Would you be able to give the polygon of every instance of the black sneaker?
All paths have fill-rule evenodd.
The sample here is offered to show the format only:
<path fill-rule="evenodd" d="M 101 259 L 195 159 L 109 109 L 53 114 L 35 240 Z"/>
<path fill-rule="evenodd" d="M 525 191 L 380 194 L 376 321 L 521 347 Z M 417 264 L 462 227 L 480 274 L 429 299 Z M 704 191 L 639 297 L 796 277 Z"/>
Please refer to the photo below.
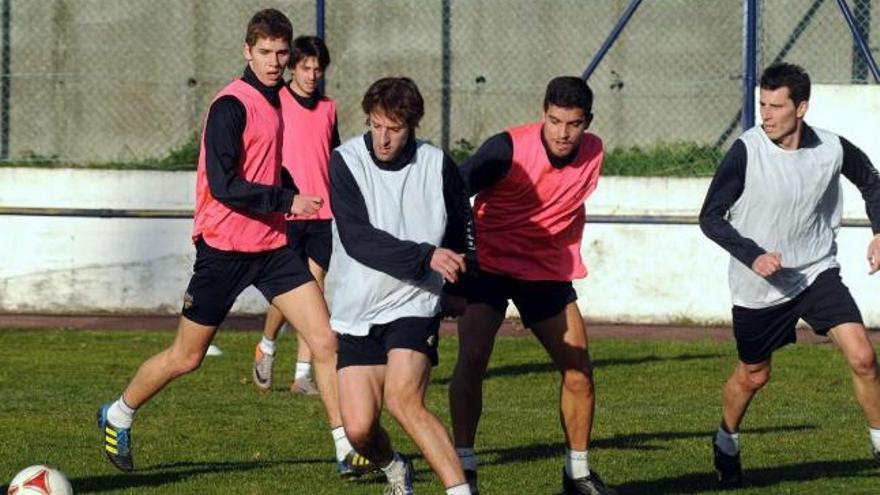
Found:
<path fill-rule="evenodd" d="M 589 476 L 575 479 L 569 478 L 563 467 L 562 474 L 562 478 L 563 490 L 566 495 L 617 495 L 616 491 L 607 487 L 596 472 L 592 471 Z"/>
<path fill-rule="evenodd" d="M 712 442 L 714 454 L 714 465 L 719 478 L 719 487 L 722 489 L 735 489 L 743 486 L 743 479 L 740 455 L 738 452 L 735 456 L 728 455 L 720 450 L 717 445 L 713 436 Z"/>
<path fill-rule="evenodd" d="M 109 461 L 118 469 L 125 472 L 129 472 L 134 469 L 132 455 L 132 440 L 130 428 L 120 428 L 111 424 L 107 418 L 107 412 L 113 403 L 109 402 L 100 407 L 97 413 L 97 424 L 103 436 L 103 449 Z"/>
<path fill-rule="evenodd" d="M 474 470 L 464 470 L 464 473 L 466 481 L 469 486 L 472 495 L 479 495 L 478 483 L 477 478 L 477 472 Z"/>
<path fill-rule="evenodd" d="M 378 468 L 365 457 L 351 449 L 342 461 L 338 461 L 336 465 L 337 473 L 344 478 L 352 478 L 361 476 L 378 470 Z"/>
<path fill-rule="evenodd" d="M 880 463 L 880 450 L 878 450 L 872 447 L 872 450 L 873 456 L 875 460 L 879 465 Z"/>

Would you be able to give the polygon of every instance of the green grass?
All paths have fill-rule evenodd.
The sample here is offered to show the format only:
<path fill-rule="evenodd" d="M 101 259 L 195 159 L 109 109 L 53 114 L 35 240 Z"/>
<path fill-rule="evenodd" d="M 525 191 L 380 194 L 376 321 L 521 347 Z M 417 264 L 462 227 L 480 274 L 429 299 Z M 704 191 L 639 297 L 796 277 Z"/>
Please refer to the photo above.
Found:
<path fill-rule="evenodd" d="M 286 337 L 280 343 L 275 392 L 260 396 L 249 382 L 250 362 L 257 334 L 221 331 L 216 341 L 226 355 L 207 359 L 200 371 L 178 380 L 139 412 L 134 432 L 136 472 L 127 476 L 114 470 L 102 456 L 93 414 L 100 403 L 117 396 L 142 360 L 170 343 L 173 334 L 160 332 L 0 331 L 3 360 L 0 369 L 0 485 L 26 465 L 45 462 L 59 466 L 69 476 L 77 493 L 235 494 L 376 494 L 382 491 L 381 479 L 343 482 L 334 476 L 331 441 L 319 401 L 313 397 L 295 397 L 284 391 L 293 358 L 293 339 Z M 720 387 L 734 361 L 734 349 L 729 343 L 637 342 L 598 339 L 591 344 L 599 395 L 591 463 L 622 494 L 651 493 L 690 494 L 714 493 L 709 437 L 718 424 Z M 845 364 L 832 347 L 823 345 L 790 347 L 776 355 L 773 381 L 754 402 L 743 428 L 744 462 L 751 487 L 738 493 L 878 493 L 880 471 L 869 459 L 866 427 L 852 395 Z M 485 388 L 485 408 L 477 448 L 481 456 L 481 482 L 483 493 L 558 494 L 563 445 L 556 406 L 557 377 L 535 339 L 499 339 Z M 448 424 L 447 388 L 457 341 L 448 337 L 441 345 L 441 361 L 429 391 L 428 405 Z M 397 448 L 416 457 L 417 493 L 442 494 L 442 489 L 410 441 L 386 418 Z"/>

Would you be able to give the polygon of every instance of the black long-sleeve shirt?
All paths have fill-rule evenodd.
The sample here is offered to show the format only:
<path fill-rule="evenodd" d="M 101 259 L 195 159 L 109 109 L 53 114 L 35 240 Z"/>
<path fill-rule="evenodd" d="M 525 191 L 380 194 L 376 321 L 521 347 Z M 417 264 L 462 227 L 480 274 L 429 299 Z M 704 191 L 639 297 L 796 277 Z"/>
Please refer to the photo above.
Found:
<path fill-rule="evenodd" d="M 469 158 L 461 165 L 460 170 L 470 195 L 472 196 L 504 179 L 511 169 L 513 158 L 513 143 L 510 134 L 505 131 L 489 137 L 480 147 L 474 155 Z M 565 157 L 557 157 L 547 151 L 547 156 L 552 166 L 558 169 L 570 164 L 579 151 L 578 146 Z M 547 147 L 542 134 L 541 138 L 546 152 Z"/>
<path fill-rule="evenodd" d="M 243 142 L 242 138 L 246 124 L 246 112 L 243 104 L 235 96 L 227 95 L 216 100 L 210 108 L 206 122 L 204 139 L 205 143 L 205 160 L 208 185 L 212 196 L 229 208 L 259 214 L 274 212 L 289 212 L 295 195 L 298 191 L 292 181 L 285 182 L 286 188 L 254 183 L 244 180 L 239 174 L 239 165 L 243 150 Z M 283 83 L 269 87 L 260 82 L 251 69 L 247 66 L 241 80 L 254 87 L 277 109 L 280 105 L 278 91 L 283 87 Z"/>
<path fill-rule="evenodd" d="M 360 263 L 401 280 L 420 280 L 431 270 L 430 262 L 436 247 L 430 244 L 399 239 L 385 231 L 374 227 L 370 222 L 365 200 L 350 170 L 339 153 L 333 152 L 330 161 L 330 187 L 331 205 L 341 240 L 348 254 Z M 474 253 L 473 223 L 470 206 L 462 179 L 454 162 L 449 156 L 444 154 L 443 173 L 443 194 L 447 217 L 447 223 L 441 246 L 459 253 Z M 399 171 L 413 162 L 417 147 L 416 139 L 410 138 L 398 158 L 388 163 L 378 159 L 374 153 L 370 134 L 366 133 L 363 138 L 375 165 L 385 170 Z"/>
<path fill-rule="evenodd" d="M 727 220 L 727 213 L 742 194 L 745 183 L 747 160 L 747 153 L 745 145 L 741 140 L 737 140 L 724 157 L 713 178 L 700 213 L 700 226 L 705 235 L 715 242 L 746 266 L 751 267 L 755 259 L 767 251 L 752 240 L 741 235 Z M 859 189 L 866 204 L 866 210 L 874 233 L 880 233 L 880 176 L 864 152 L 841 136 L 840 140 L 843 150 L 843 160 L 841 173 Z M 805 125 L 799 148 L 809 148 L 818 145 L 819 138 L 811 128 Z"/>

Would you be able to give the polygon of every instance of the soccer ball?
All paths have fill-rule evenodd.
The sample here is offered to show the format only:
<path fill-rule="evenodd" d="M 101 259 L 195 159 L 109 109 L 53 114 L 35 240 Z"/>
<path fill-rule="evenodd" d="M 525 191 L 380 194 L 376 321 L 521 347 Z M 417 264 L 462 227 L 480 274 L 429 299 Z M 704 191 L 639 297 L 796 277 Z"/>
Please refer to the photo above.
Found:
<path fill-rule="evenodd" d="M 70 483 L 62 472 L 45 465 L 34 465 L 24 469 L 17 474 L 10 483 L 8 488 L 7 495 L 73 495 L 73 490 Z"/>

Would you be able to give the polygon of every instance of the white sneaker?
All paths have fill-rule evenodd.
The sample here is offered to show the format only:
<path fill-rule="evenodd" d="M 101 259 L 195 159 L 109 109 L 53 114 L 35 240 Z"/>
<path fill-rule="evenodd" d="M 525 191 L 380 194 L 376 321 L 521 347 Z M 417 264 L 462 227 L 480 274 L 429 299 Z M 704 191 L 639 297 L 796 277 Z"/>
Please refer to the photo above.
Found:
<path fill-rule="evenodd" d="M 262 391 L 267 391 L 271 390 L 272 382 L 272 377 L 274 358 L 274 354 L 270 354 L 263 352 L 259 344 L 256 347 L 255 356 L 252 373 L 252 378 L 255 385 Z"/>
<path fill-rule="evenodd" d="M 293 380 L 290 385 L 290 390 L 292 393 L 304 395 L 317 395 L 319 392 L 318 388 L 309 376 L 305 375 Z"/>
<path fill-rule="evenodd" d="M 409 459 L 401 454 L 400 456 L 403 461 L 404 465 L 401 472 L 395 473 L 386 473 L 388 480 L 388 484 L 385 489 L 384 495 L 413 495 L 413 467 Z"/>

